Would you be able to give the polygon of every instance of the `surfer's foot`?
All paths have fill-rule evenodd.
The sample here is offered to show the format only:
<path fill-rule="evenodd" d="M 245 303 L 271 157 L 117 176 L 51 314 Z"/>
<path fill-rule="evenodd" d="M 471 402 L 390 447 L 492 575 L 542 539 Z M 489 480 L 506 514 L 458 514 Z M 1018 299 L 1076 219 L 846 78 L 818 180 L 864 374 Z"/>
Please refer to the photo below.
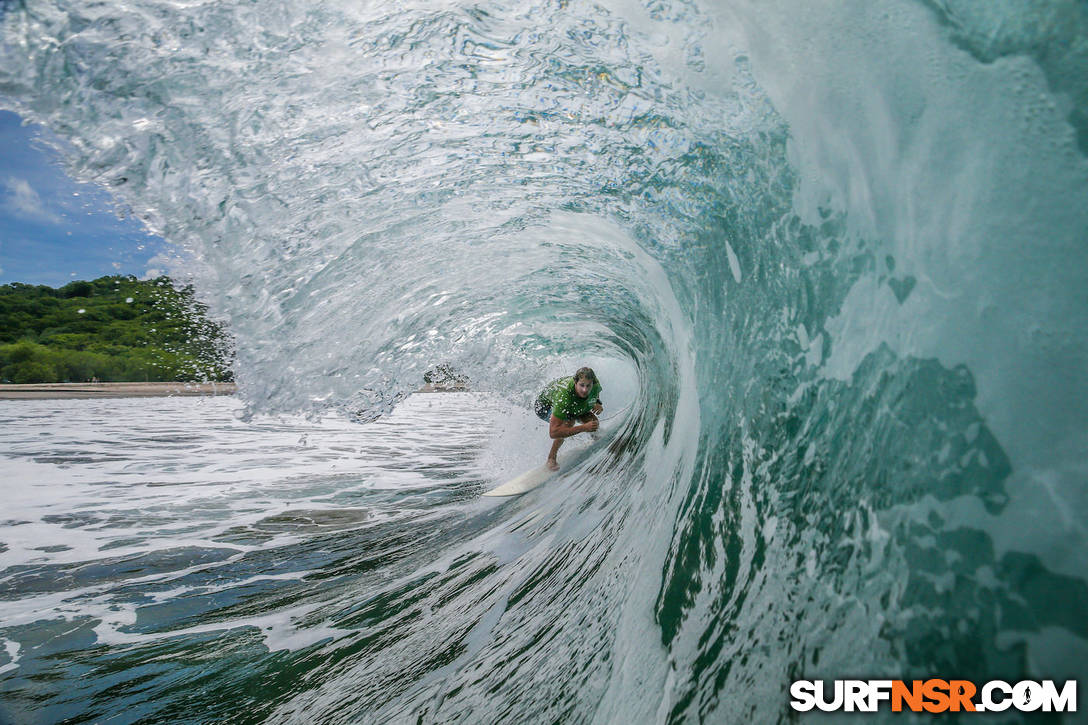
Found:
<path fill-rule="evenodd" d="M 559 465 L 555 459 L 547 459 L 545 466 L 548 470 L 555 471 L 559 470 Z"/>

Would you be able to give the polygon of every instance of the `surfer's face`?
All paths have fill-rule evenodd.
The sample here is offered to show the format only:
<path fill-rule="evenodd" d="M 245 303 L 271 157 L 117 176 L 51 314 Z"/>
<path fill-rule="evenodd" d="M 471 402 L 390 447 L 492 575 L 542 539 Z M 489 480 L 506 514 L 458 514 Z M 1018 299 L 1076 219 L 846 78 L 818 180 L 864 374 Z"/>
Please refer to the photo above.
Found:
<path fill-rule="evenodd" d="M 577 380 L 574 387 L 576 394 L 581 398 L 585 398 L 588 396 L 593 385 L 592 380 L 584 377 L 583 379 Z"/>

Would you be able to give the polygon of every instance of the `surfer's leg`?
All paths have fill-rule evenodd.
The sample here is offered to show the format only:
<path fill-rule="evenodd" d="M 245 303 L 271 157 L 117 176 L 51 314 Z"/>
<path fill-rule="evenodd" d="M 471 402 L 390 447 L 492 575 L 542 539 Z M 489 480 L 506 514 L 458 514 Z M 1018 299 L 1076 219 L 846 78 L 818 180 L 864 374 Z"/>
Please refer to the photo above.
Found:
<path fill-rule="evenodd" d="M 554 471 L 559 469 L 557 458 L 557 453 L 566 438 L 558 437 L 553 439 L 552 445 L 546 463 L 546 467 L 550 470 Z M 574 421 L 561 421 L 562 427 L 573 427 Z"/>
<path fill-rule="evenodd" d="M 547 461 L 545 466 L 550 470 L 558 470 L 559 466 L 556 459 L 558 451 L 565 439 L 561 438 L 555 438 L 553 441 Z"/>

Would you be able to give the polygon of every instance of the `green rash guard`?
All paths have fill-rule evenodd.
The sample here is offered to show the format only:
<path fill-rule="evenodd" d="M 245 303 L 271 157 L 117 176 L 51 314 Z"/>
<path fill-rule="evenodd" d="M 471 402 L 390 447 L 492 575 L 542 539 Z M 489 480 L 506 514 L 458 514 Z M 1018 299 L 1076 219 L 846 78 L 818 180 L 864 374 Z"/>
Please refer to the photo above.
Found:
<path fill-rule="evenodd" d="M 602 386 L 595 382 L 586 399 L 578 397 L 574 389 L 574 380 L 572 376 L 558 379 L 549 384 L 540 397 L 550 401 L 552 414 L 563 420 L 572 420 L 590 413 L 593 405 L 598 401 Z"/>

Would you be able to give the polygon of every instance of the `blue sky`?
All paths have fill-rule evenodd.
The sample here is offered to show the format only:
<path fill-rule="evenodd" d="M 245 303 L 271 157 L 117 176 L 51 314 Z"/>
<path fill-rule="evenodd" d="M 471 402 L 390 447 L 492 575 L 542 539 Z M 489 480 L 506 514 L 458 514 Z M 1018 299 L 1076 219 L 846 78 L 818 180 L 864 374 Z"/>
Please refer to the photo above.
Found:
<path fill-rule="evenodd" d="M 0 283 L 19 282 L 60 286 L 77 279 L 92 279 L 109 274 L 130 274 L 143 277 L 157 266 L 154 257 L 167 249 L 162 239 L 148 234 L 137 219 L 118 219 L 111 207 L 108 194 L 94 185 L 78 184 L 64 173 L 57 152 L 37 140 L 46 132 L 40 127 L 22 125 L 22 118 L 8 111 L 0 110 Z"/>

